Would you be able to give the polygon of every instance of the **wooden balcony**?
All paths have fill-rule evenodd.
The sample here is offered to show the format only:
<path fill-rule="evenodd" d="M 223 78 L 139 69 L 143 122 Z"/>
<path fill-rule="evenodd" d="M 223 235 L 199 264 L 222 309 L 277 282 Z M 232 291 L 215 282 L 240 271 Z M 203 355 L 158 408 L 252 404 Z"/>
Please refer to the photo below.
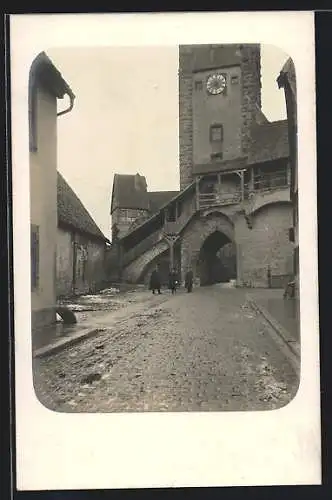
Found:
<path fill-rule="evenodd" d="M 254 180 L 252 192 L 263 191 L 272 191 L 277 190 L 281 188 L 285 188 L 290 186 L 290 179 L 284 175 L 276 173 L 270 175 L 266 175 L 258 177 Z"/>
<path fill-rule="evenodd" d="M 205 193 L 207 194 L 199 193 L 199 209 L 203 209 L 210 208 L 214 206 L 222 206 L 240 203 L 242 199 L 242 194 L 240 190 L 235 192 L 222 194 L 218 193 Z"/>
<path fill-rule="evenodd" d="M 289 179 L 284 175 L 275 172 L 268 175 L 252 178 L 250 183 L 243 183 L 243 176 L 236 189 L 230 192 L 214 192 L 204 193 L 200 192 L 200 186 L 198 180 L 196 183 L 196 193 L 192 198 L 192 202 L 190 208 L 179 214 L 178 208 L 172 211 L 172 220 L 167 220 L 167 215 L 164 215 L 164 221 L 158 230 L 151 228 L 151 233 L 145 238 L 139 241 L 131 248 L 122 254 L 122 266 L 126 266 L 164 238 L 178 236 L 193 214 L 200 210 L 204 210 L 219 206 L 236 205 L 246 200 L 247 212 L 251 213 L 264 203 L 266 197 L 279 199 L 280 194 L 278 190 L 286 191 L 289 186 Z"/>

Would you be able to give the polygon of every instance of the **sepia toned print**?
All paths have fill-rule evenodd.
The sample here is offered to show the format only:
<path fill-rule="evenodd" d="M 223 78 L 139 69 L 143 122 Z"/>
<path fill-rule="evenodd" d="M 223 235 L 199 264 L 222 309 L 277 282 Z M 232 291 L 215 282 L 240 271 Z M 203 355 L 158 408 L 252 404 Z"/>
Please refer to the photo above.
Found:
<path fill-rule="evenodd" d="M 295 69 L 291 59 L 285 56 L 284 63 L 273 77 L 276 91 L 282 93 L 286 111 L 286 118 L 274 121 L 267 118 L 262 105 L 261 45 L 180 45 L 178 49 L 178 123 L 179 137 L 178 186 L 164 184 L 164 190 L 150 190 L 150 180 L 131 164 L 114 173 L 106 210 L 110 215 L 109 234 L 105 234 L 63 174 L 58 159 L 57 123 L 74 112 L 80 96 L 67 82 L 48 54 L 39 54 L 31 66 L 29 85 L 31 226 L 31 283 L 33 370 L 36 395 L 47 408 L 60 412 L 179 411 L 248 411 L 271 410 L 285 406 L 296 394 L 300 378 L 299 286 L 297 184 L 297 129 Z M 137 137 L 151 133 L 136 123 Z M 60 111 L 56 102 L 65 99 Z M 95 204 L 101 206 L 96 190 Z M 89 178 L 91 192 L 96 188 Z"/>

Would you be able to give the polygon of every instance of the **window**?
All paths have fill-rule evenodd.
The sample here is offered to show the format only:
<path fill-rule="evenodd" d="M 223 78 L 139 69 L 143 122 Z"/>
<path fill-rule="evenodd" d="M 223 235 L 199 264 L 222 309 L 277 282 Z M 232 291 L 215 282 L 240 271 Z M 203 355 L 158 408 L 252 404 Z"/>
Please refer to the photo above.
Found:
<path fill-rule="evenodd" d="M 176 209 L 175 205 L 172 205 L 167 209 L 166 214 L 166 218 L 167 222 L 175 222 L 176 220 Z"/>
<path fill-rule="evenodd" d="M 212 153 L 211 152 L 210 157 L 212 161 L 215 160 L 222 160 L 223 158 L 223 153 L 221 152 L 217 152 L 219 153 Z"/>
<path fill-rule="evenodd" d="M 210 126 L 210 142 L 217 142 L 221 143 L 223 140 L 223 127 L 224 126 L 217 124 Z"/>
<path fill-rule="evenodd" d="M 202 91 L 203 87 L 203 82 L 201 81 L 195 81 L 195 90 L 198 91 Z"/>
<path fill-rule="evenodd" d="M 31 291 L 38 289 L 39 283 L 39 227 L 35 225 L 31 225 Z"/>
<path fill-rule="evenodd" d="M 237 75 L 233 75 L 231 78 L 231 84 L 234 85 L 239 83 L 239 76 Z"/>
<path fill-rule="evenodd" d="M 122 222 L 132 222 L 136 220 L 137 218 L 137 213 L 135 210 L 127 209 L 122 209 L 121 212 L 120 217 Z"/>

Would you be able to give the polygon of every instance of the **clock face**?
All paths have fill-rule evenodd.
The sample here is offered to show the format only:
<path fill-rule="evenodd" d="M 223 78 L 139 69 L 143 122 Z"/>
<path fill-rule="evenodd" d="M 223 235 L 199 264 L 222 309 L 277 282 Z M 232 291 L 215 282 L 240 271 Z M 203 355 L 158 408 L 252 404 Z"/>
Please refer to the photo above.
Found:
<path fill-rule="evenodd" d="M 216 73 L 211 75 L 210 75 L 207 80 L 206 86 L 207 90 L 210 94 L 215 95 L 222 93 L 225 90 L 226 86 L 226 76 L 220 73 Z"/>

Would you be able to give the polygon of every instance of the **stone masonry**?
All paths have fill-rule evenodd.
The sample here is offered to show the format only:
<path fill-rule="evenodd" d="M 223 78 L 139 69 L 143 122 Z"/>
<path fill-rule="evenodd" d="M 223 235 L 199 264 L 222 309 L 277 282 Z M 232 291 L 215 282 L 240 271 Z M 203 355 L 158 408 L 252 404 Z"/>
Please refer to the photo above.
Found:
<path fill-rule="evenodd" d="M 195 118 L 193 115 L 193 69 L 197 63 L 195 59 L 195 54 L 198 49 L 194 46 L 180 46 L 179 51 L 179 135 L 180 157 L 180 190 L 184 189 L 189 184 L 193 181 L 193 129 Z M 250 127 L 255 119 L 256 114 L 261 105 L 261 76 L 260 47 L 257 43 L 248 45 L 233 45 L 233 51 L 239 53 L 239 63 L 241 70 L 241 78 L 242 100 L 241 106 L 242 120 L 242 151 L 239 151 L 239 156 L 247 154 L 250 141 Z M 205 51 L 210 52 L 214 49 L 206 45 Z"/>
<path fill-rule="evenodd" d="M 180 162 L 180 189 L 183 189 L 193 181 L 192 172 L 193 152 L 192 148 L 193 130 L 193 123 L 192 119 L 193 112 L 192 93 L 193 85 L 191 67 L 191 52 L 190 48 L 180 47 L 179 54 L 179 140 Z"/>
<path fill-rule="evenodd" d="M 259 45 L 253 45 L 243 45 L 241 48 L 241 63 L 242 85 L 242 154 L 247 156 L 250 144 L 250 128 L 255 120 L 257 109 L 261 109 L 261 73 L 260 50 Z"/>
<path fill-rule="evenodd" d="M 289 241 L 288 236 L 288 229 L 291 225 L 292 211 L 291 203 L 275 203 L 277 204 L 266 205 L 256 212 L 253 218 L 253 229 L 249 230 L 244 219 L 240 214 L 236 219 L 235 226 L 235 232 L 237 256 L 237 264 L 238 284 L 242 286 L 255 287 L 268 287 L 267 271 L 269 267 L 272 275 L 290 277 L 292 273 L 292 246 Z"/>

